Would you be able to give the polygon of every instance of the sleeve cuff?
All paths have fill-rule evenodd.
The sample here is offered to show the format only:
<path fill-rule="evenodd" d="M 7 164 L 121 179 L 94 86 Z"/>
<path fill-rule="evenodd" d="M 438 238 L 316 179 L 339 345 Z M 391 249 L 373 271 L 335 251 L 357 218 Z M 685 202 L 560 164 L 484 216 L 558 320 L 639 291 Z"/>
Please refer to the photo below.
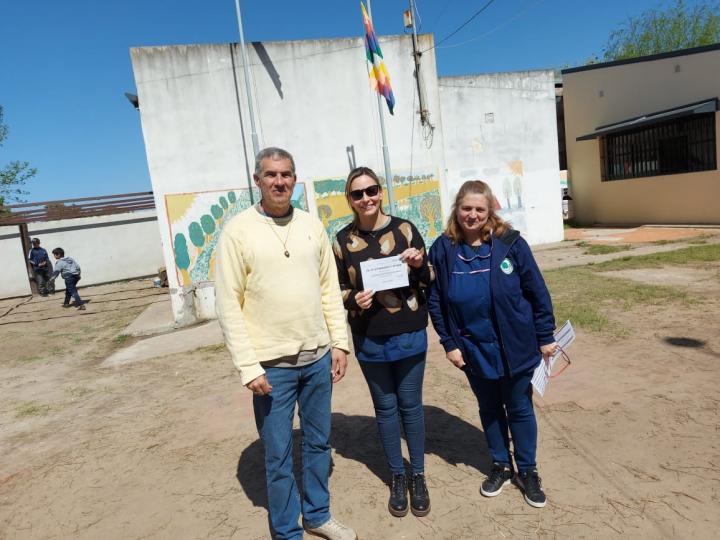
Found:
<path fill-rule="evenodd" d="M 265 371 L 262 367 L 260 363 L 256 363 L 248 366 L 240 367 L 236 366 L 240 374 L 242 384 L 246 385 L 251 382 L 258 377 L 265 374 Z"/>

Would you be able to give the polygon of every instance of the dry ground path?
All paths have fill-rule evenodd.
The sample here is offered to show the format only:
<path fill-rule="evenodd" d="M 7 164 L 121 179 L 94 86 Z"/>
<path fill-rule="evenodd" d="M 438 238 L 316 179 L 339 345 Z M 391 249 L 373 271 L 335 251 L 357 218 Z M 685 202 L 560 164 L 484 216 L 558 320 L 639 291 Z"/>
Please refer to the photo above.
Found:
<path fill-rule="evenodd" d="M 532 537 L 565 538 L 714 538 L 720 525 L 720 446 L 717 384 L 720 366 L 720 301 L 715 291 L 720 265 L 716 263 L 682 268 L 688 279 L 673 285 L 687 296 L 654 304 L 602 306 L 605 314 L 628 330 L 624 334 L 580 331 L 571 351 L 573 364 L 536 403 L 540 428 L 539 465 L 550 503 L 543 511 L 529 507 L 514 486 L 495 499 L 481 498 L 478 488 L 490 466 L 474 400 L 461 373 L 449 365 L 432 337 L 426 374 L 427 469 L 433 508 L 428 518 L 391 518 L 386 511 L 387 477 L 377 437 L 370 398 L 359 368 L 352 359 L 347 377 L 335 388 L 331 487 L 334 515 L 356 527 L 362 539 L 432 539 Z M 268 538 L 261 448 L 253 423 L 249 392 L 242 388 L 223 347 L 214 345 L 114 367 L 102 367 L 105 359 L 134 340 L 116 336 L 151 303 L 165 300 L 164 293 L 142 280 L 85 289 L 82 294 L 91 300 L 86 313 L 61 309 L 59 298 L 0 301 L 0 539 L 89 538 Z M 538 249 L 538 258 L 546 269 L 562 250 L 581 250 L 573 245 Z M 652 245 L 652 249 L 677 249 L 681 244 Z M 691 279 L 699 272 L 709 272 L 704 279 Z"/>

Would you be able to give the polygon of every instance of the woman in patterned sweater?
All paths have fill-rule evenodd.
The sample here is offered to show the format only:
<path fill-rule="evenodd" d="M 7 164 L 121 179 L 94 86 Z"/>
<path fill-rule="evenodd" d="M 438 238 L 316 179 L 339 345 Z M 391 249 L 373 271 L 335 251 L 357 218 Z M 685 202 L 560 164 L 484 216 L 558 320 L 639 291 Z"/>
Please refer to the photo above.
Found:
<path fill-rule="evenodd" d="M 344 304 L 348 311 L 355 352 L 372 397 L 380 436 L 392 476 L 388 507 L 391 514 L 400 518 L 408 513 L 408 489 L 412 514 L 425 517 L 430 511 L 430 501 L 424 474 L 424 451 L 425 435 L 422 390 L 427 344 L 426 330 L 428 319 L 424 290 L 432 279 L 423 240 L 415 226 L 408 221 L 385 214 L 382 210 L 383 191 L 376 174 L 370 168 L 358 167 L 349 174 L 345 190 L 346 197 L 354 215 L 353 222 L 338 232 L 333 246 Z M 359 264 L 366 260 L 399 256 L 408 266 L 409 286 L 377 292 L 365 289 Z M 405 474 L 400 442 L 400 423 L 404 428 L 410 456 L 411 474 L 409 481 Z"/>

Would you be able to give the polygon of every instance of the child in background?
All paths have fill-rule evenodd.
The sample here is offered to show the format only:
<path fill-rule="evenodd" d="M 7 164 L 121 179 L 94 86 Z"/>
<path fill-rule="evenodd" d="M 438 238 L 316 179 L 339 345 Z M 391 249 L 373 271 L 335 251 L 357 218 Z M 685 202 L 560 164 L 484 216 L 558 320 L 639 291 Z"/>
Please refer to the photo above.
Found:
<path fill-rule="evenodd" d="M 54 281 L 58 275 L 62 276 L 66 286 L 64 303 L 62 304 L 64 308 L 69 308 L 71 295 L 75 301 L 74 305 L 80 310 L 85 310 L 86 308 L 77 290 L 77 284 L 81 277 L 81 270 L 79 265 L 70 257 L 65 257 L 64 249 L 57 247 L 52 252 L 56 260 L 53 273 L 49 281 Z"/>

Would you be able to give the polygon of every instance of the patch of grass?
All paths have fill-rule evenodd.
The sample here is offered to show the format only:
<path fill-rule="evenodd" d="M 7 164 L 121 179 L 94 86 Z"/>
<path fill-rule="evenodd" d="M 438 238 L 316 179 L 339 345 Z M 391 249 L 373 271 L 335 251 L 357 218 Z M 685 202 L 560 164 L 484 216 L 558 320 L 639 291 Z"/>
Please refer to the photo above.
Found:
<path fill-rule="evenodd" d="M 584 252 L 584 254 L 589 255 L 602 255 L 624 251 L 632 249 L 629 244 L 610 245 L 600 244 L 592 244 L 587 246 L 587 248 Z"/>
<path fill-rule="evenodd" d="M 78 399 L 86 396 L 92 393 L 92 390 L 85 387 L 69 387 L 64 390 L 72 397 Z"/>
<path fill-rule="evenodd" d="M 16 417 L 21 418 L 33 416 L 41 416 L 45 415 L 49 412 L 50 408 L 48 405 L 43 405 L 36 402 L 26 402 L 16 408 Z"/>
<path fill-rule="evenodd" d="M 707 240 L 705 236 L 704 236 L 699 237 L 688 240 L 689 245 L 690 244 L 698 244 L 696 245 L 703 244 L 707 244 Z"/>
<path fill-rule="evenodd" d="M 691 263 L 707 263 L 720 261 L 720 244 L 705 245 L 693 246 L 681 249 L 670 251 L 630 257 L 623 257 L 615 260 L 599 263 L 594 265 L 595 271 L 602 271 L 645 268 L 654 268 L 669 265 L 679 265 Z"/>
<path fill-rule="evenodd" d="M 118 334 L 113 340 L 114 343 L 118 345 L 122 345 L 126 343 L 128 340 L 132 338 L 132 336 L 127 334 Z"/>
<path fill-rule="evenodd" d="M 32 355 L 30 356 L 21 357 L 18 361 L 25 363 L 33 362 L 41 359 L 43 357 L 36 355 Z"/>
<path fill-rule="evenodd" d="M 201 347 L 197 349 L 197 351 L 202 352 L 216 352 L 221 351 L 226 349 L 226 347 L 224 343 L 217 343 L 219 344 L 215 344 Z"/>
<path fill-rule="evenodd" d="M 626 311 L 639 306 L 654 305 L 672 302 L 690 302 L 688 294 L 673 288 L 639 283 L 623 279 L 606 277 L 595 273 L 589 266 L 564 268 L 545 272 L 544 275 L 552 296 L 557 321 L 562 322 L 569 318 L 575 326 L 599 333 L 610 333 L 616 336 L 624 336 L 623 326 L 620 321 L 613 321 L 607 313 L 620 308 Z"/>
<path fill-rule="evenodd" d="M 651 244 L 656 245 L 665 245 L 684 242 L 688 240 L 684 238 L 679 238 L 681 239 L 663 239 L 655 241 L 650 242 Z"/>

